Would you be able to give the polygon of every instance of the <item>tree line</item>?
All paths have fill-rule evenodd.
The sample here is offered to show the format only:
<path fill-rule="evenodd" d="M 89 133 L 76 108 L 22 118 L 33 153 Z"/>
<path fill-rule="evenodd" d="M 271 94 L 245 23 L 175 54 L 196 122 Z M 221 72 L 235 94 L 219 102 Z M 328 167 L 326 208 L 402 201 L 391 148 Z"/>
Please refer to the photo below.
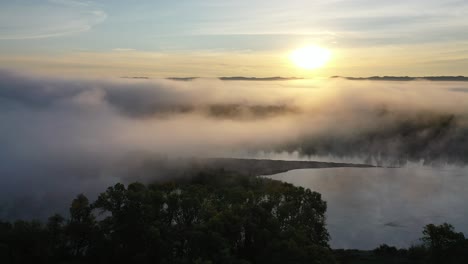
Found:
<path fill-rule="evenodd" d="M 229 263 L 236 264 L 259 263 L 339 263 L 346 264 L 369 263 L 468 263 L 468 240 L 450 224 L 428 225 L 423 228 L 421 243 L 406 249 L 400 249 L 384 244 L 371 251 L 330 249 L 325 216 L 327 206 L 319 193 L 283 182 L 259 177 L 241 176 L 217 170 L 199 173 L 195 176 L 162 183 L 149 184 L 133 183 L 126 186 L 119 183 L 110 187 L 91 203 L 82 193 L 71 202 L 68 219 L 56 213 L 45 222 L 20 220 L 12 222 L 0 221 L 0 263 L 200 263 Z"/>
<path fill-rule="evenodd" d="M 454 227 L 448 223 L 444 223 L 439 225 L 429 224 L 423 227 L 422 236 L 420 239 L 420 243 L 412 246 L 407 249 L 398 249 L 395 247 L 384 244 L 371 251 L 349 250 L 334 250 L 335 255 L 339 263 L 346 264 L 368 263 L 393 264 L 405 263 L 412 264 L 459 264 L 468 263 L 468 239 L 465 238 L 464 234 L 460 232 L 456 232 Z"/>
<path fill-rule="evenodd" d="M 0 263 L 7 263 L 334 263 L 334 257 L 328 243 L 329 237 L 325 224 L 326 204 L 319 193 L 285 183 L 263 178 L 232 175 L 224 172 L 203 172 L 194 177 L 172 182 L 149 184 L 133 183 L 126 186 L 120 183 L 110 187 L 91 203 L 82 193 L 72 201 L 68 219 L 58 214 L 51 216 L 46 223 L 31 221 L 0 222 Z"/>

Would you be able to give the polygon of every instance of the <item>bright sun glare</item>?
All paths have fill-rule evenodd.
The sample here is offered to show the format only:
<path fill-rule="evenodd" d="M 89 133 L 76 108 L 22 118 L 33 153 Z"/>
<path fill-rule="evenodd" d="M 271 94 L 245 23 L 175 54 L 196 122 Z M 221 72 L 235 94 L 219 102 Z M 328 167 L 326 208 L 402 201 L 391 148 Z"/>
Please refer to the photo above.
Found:
<path fill-rule="evenodd" d="M 290 55 L 290 58 L 294 64 L 298 67 L 305 69 L 314 69 L 319 68 L 325 65 L 329 60 L 331 56 L 331 52 L 324 48 L 316 46 L 308 46 L 294 50 Z"/>

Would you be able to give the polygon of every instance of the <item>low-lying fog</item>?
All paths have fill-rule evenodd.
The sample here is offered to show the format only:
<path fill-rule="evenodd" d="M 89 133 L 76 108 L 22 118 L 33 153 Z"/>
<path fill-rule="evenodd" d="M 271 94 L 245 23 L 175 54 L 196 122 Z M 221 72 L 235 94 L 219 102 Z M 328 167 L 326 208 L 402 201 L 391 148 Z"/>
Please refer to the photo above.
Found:
<path fill-rule="evenodd" d="M 223 81 L 216 79 L 196 79 L 191 81 L 115 79 L 86 79 L 43 76 L 0 70 L 0 218 L 41 218 L 56 211 L 64 211 L 73 197 L 80 192 L 93 196 L 115 182 L 130 181 L 135 176 L 134 167 L 148 157 L 148 153 L 173 159 L 180 157 L 265 157 L 282 157 L 277 153 L 296 153 L 298 158 L 321 157 L 392 166 L 405 166 L 408 161 L 433 166 L 464 166 L 468 161 L 468 82 L 450 82 L 412 81 L 407 82 L 323 80 L 266 81 Z M 406 171 L 390 170 L 378 173 L 376 177 L 355 176 L 353 182 L 324 170 L 322 176 L 313 176 L 310 180 L 337 181 L 335 185 L 320 185 L 329 204 L 330 226 L 335 241 L 350 242 L 366 222 L 343 225 L 340 230 L 333 215 L 342 209 L 365 213 L 368 219 L 382 219 L 382 231 L 374 233 L 369 245 L 390 229 L 403 240 L 414 237 L 407 234 L 407 229 L 387 227 L 383 224 L 396 222 L 398 226 L 411 226 L 405 212 L 440 211 L 442 203 L 457 206 L 464 200 L 464 196 L 448 198 L 434 195 L 434 188 L 468 188 L 463 176 L 446 177 L 431 170 Z M 370 205 L 367 201 L 383 201 L 393 208 L 389 219 L 386 212 L 360 209 Z M 407 199 L 409 206 L 417 204 L 421 196 L 428 196 L 423 211 L 405 209 L 395 210 L 405 204 L 400 199 Z M 351 193 L 360 199 L 338 199 L 327 190 L 338 184 L 343 195 Z M 153 171 L 154 179 L 171 176 Z M 355 226 L 353 232 L 334 232 Z M 452 215 L 459 211 L 449 210 L 439 214 Z M 376 192 L 380 188 L 392 189 L 387 192 Z M 422 225 L 413 231 L 419 233 Z M 414 183 L 411 189 L 407 181 Z"/>

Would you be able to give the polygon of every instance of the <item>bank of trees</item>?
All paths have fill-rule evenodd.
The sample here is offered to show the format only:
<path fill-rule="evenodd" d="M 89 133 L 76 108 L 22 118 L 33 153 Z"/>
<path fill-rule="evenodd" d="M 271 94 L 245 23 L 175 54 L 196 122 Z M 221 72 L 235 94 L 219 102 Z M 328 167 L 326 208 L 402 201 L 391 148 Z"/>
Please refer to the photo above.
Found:
<path fill-rule="evenodd" d="M 0 263 L 189 263 L 334 263 L 334 258 L 328 245 L 329 236 L 325 224 L 326 204 L 318 193 L 278 181 L 254 177 L 241 177 L 218 172 L 200 174 L 193 178 L 160 184 L 145 185 L 138 183 L 127 185 L 117 184 L 107 189 L 92 203 L 82 194 L 72 201 L 68 220 L 59 215 L 51 216 L 45 224 L 35 221 L 0 222 Z"/>
<path fill-rule="evenodd" d="M 468 242 L 463 233 L 455 231 L 454 227 L 446 222 L 440 225 L 429 224 L 424 227 L 422 232 L 422 236 L 419 244 L 411 246 L 407 249 L 398 249 L 395 247 L 384 244 L 380 246 L 372 251 L 346 250 L 335 250 L 335 255 L 339 263 L 346 264 L 364 263 L 395 264 L 403 263 L 420 264 L 463 264 L 468 263 Z"/>
<path fill-rule="evenodd" d="M 119 184 L 110 187 L 91 203 L 85 195 L 78 195 L 71 203 L 69 216 L 53 215 L 44 223 L 33 221 L 0 222 L 0 263 L 200 263 L 230 263 L 234 264 L 261 263 L 340 263 L 344 264 L 359 263 L 468 263 L 468 241 L 462 233 L 458 232 L 450 224 L 428 225 L 423 228 L 421 243 L 406 249 L 399 249 L 384 244 L 372 251 L 346 250 L 331 250 L 328 243 L 329 237 L 325 223 L 326 204 L 318 193 L 286 183 L 263 178 L 232 175 L 224 172 L 205 172 L 191 178 L 180 179 L 174 182 L 145 185 L 137 182 L 126 186 Z"/>

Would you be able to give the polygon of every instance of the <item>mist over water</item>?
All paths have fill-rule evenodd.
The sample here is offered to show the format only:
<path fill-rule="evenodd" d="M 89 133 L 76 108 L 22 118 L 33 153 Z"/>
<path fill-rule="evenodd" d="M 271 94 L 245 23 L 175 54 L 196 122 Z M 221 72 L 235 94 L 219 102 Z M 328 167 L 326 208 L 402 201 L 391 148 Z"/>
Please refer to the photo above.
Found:
<path fill-rule="evenodd" d="M 43 218 L 55 212 L 65 212 L 72 198 L 80 192 L 92 198 L 112 183 L 137 181 L 141 176 L 156 180 L 172 177 L 171 171 L 142 170 L 140 165 L 159 157 L 168 158 L 177 163 L 179 157 L 229 157 L 327 160 L 405 167 L 401 169 L 336 169 L 315 171 L 285 179 L 323 193 L 328 203 L 329 226 L 335 247 L 367 247 L 384 242 L 397 245 L 399 240 L 409 243 L 418 236 L 424 223 L 443 221 L 436 215 L 451 217 L 448 221 L 461 230 L 466 223 L 464 219 L 456 216 L 466 214 L 461 203 L 467 198 L 460 190 L 468 188 L 465 165 L 468 161 L 468 83 L 417 81 L 404 82 L 325 80 L 262 81 L 221 81 L 217 79 L 198 79 L 184 82 L 160 79 L 153 80 L 60 78 L 5 71 L 0 72 L 0 218 Z M 442 169 L 424 167 L 408 168 L 413 163 L 435 166 L 453 166 L 453 175 Z"/>
<path fill-rule="evenodd" d="M 466 206 L 468 181 L 468 167 L 444 167 L 409 166 L 404 168 L 337 168 L 296 170 L 269 176 L 270 178 L 284 181 L 320 192 L 328 203 L 327 218 L 328 229 L 331 235 L 331 247 L 336 248 L 348 248 L 373 249 L 384 243 L 399 247 L 406 247 L 420 243 L 419 239 L 422 235 L 422 228 L 429 223 L 439 224 L 446 222 L 453 224 L 458 231 L 468 233 L 468 210 Z"/>
<path fill-rule="evenodd" d="M 468 155 L 468 87 L 466 82 L 396 81 L 348 81 L 336 79 L 324 80 L 265 81 L 222 81 L 215 79 L 197 79 L 185 82 L 160 79 L 152 80 L 114 79 L 72 79 L 34 76 L 0 71 L 0 114 L 2 142 L 8 156 L 49 152 L 62 153 L 91 152 L 105 154 L 111 152 L 148 151 L 174 155 L 222 155 L 228 152 L 297 152 L 302 156 L 333 156 L 343 158 L 359 158 L 370 163 L 391 163 L 401 165 L 408 161 L 423 161 L 428 164 L 466 163 Z"/>

